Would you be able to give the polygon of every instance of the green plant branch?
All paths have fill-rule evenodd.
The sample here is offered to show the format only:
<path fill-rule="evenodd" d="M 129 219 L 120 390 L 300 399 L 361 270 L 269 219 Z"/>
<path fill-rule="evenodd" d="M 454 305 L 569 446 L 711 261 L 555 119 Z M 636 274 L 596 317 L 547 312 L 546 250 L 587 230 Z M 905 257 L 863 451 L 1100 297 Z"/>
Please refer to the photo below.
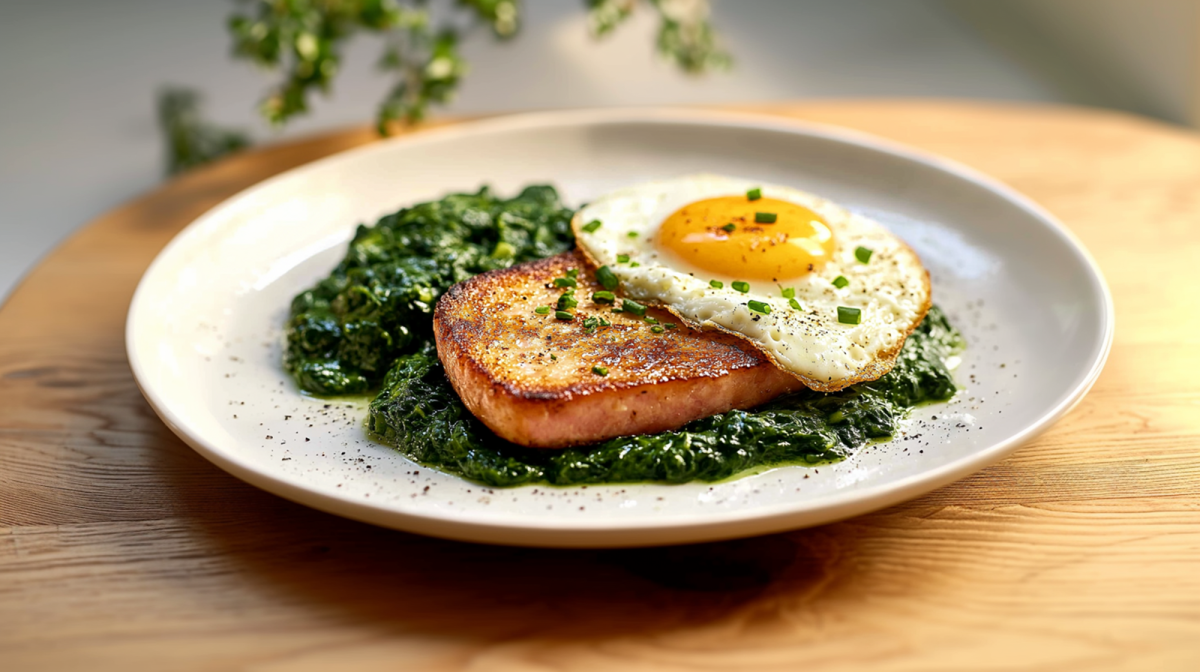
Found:
<path fill-rule="evenodd" d="M 395 79 L 377 109 L 376 127 L 384 136 L 395 123 L 416 123 L 425 117 L 431 105 L 444 105 L 453 98 L 469 69 L 458 48 L 468 28 L 461 28 L 463 18 L 487 27 L 496 39 L 514 38 L 520 26 L 519 0 L 454 0 L 444 25 L 433 26 L 428 0 L 240 0 L 228 23 L 235 57 L 283 75 L 258 106 L 266 122 L 278 128 L 308 111 L 312 95 L 329 95 L 341 68 L 345 46 L 361 33 L 381 35 L 386 46 L 377 66 Z M 640 3 L 649 6 L 661 19 L 656 41 L 658 54 L 689 75 L 729 67 L 730 57 L 721 47 L 709 20 L 709 0 L 584 0 L 590 33 L 598 38 L 609 34 L 630 17 Z M 160 118 L 168 143 L 171 173 L 194 166 L 249 144 L 245 133 L 220 129 L 200 120 L 196 93 L 175 88 L 160 98 Z"/>
<path fill-rule="evenodd" d="M 196 91 L 179 88 L 166 88 L 159 93 L 157 101 L 157 114 L 160 127 L 167 144 L 167 170 L 169 174 L 176 174 L 247 147 L 251 144 L 249 136 L 242 131 L 219 128 L 202 120 L 200 112 L 201 97 Z"/>

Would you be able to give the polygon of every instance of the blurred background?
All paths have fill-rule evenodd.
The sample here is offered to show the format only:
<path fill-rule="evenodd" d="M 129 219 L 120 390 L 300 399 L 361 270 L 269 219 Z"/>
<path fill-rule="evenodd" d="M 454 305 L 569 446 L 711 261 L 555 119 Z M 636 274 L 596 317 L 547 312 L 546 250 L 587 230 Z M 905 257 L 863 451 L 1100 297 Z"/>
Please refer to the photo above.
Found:
<path fill-rule="evenodd" d="M 1106 107 L 1191 127 L 1200 122 L 1197 30 L 1200 26 L 1200 0 L 711 0 L 711 23 L 734 62 L 730 70 L 689 77 L 655 53 L 660 17 L 642 6 L 618 29 L 598 40 L 590 36 L 585 0 L 520 0 L 521 28 L 513 40 L 497 41 L 486 29 L 465 37 L 459 50 L 470 69 L 451 104 L 430 109 L 432 116 L 595 106 L 763 102 L 820 98 L 938 97 Z M 233 58 L 227 19 L 239 5 L 225 0 L 0 0 L 0 299 L 56 243 L 80 225 L 165 180 L 166 144 L 156 121 L 155 96 L 167 85 L 190 87 L 204 94 L 204 116 L 214 123 L 244 130 L 258 144 L 337 127 L 370 123 L 392 81 L 375 68 L 383 42 L 373 35 L 351 40 L 329 98 L 317 98 L 307 114 L 274 131 L 259 116 L 258 104 L 278 76 Z M 687 8 L 696 0 L 660 0 Z"/>

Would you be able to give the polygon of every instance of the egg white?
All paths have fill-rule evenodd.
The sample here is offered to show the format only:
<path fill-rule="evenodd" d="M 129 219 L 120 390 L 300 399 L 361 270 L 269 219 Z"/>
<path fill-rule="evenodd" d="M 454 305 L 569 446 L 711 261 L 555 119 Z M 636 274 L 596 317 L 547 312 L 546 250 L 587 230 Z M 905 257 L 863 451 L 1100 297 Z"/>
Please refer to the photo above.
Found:
<path fill-rule="evenodd" d="M 624 294 L 638 301 L 663 307 L 694 327 L 723 330 L 744 337 L 774 362 L 815 390 L 834 391 L 855 383 L 878 378 L 890 370 L 907 336 L 922 320 L 930 305 L 931 291 L 928 273 L 913 250 L 875 221 L 850 212 L 828 200 L 792 188 L 703 173 L 637 185 L 603 195 L 580 210 L 573 221 L 578 244 L 597 266 L 608 266 L 621 281 Z M 660 225 L 669 215 L 689 203 L 713 197 L 739 195 L 760 186 L 763 196 L 797 203 L 823 216 L 834 235 L 835 248 L 831 259 L 820 268 L 797 278 L 778 278 L 768 281 L 723 276 L 693 267 L 671 251 L 655 247 L 654 240 Z M 838 306 L 860 309 L 862 315 L 857 326 L 839 323 Z M 765 316 L 748 309 L 750 299 L 769 304 L 771 313 Z M 780 290 L 793 287 L 801 309 L 796 310 Z M 868 264 L 854 257 L 859 245 L 873 250 Z M 733 280 L 748 281 L 751 291 L 743 294 L 730 287 Z M 841 290 L 831 283 L 841 274 L 851 282 Z M 596 220 L 602 223 L 595 231 L 584 231 L 583 224 Z M 725 283 L 721 290 L 709 286 L 714 279 Z M 629 255 L 629 262 L 619 263 L 618 255 Z"/>

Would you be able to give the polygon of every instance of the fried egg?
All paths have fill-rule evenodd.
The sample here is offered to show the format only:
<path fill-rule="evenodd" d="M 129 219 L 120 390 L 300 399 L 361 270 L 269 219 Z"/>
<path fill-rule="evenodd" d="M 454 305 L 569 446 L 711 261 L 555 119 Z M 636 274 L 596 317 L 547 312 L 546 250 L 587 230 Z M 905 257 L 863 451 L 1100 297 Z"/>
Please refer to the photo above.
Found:
<path fill-rule="evenodd" d="M 625 295 L 639 302 L 662 307 L 696 328 L 723 330 L 745 338 L 780 367 L 818 391 L 836 391 L 854 383 L 876 379 L 891 369 L 906 338 L 923 318 L 930 305 L 930 277 L 913 250 L 876 221 L 848 211 L 833 202 L 796 189 L 706 174 L 641 184 L 607 194 L 582 208 L 572 221 L 578 244 L 597 267 L 607 266 L 619 280 Z"/>

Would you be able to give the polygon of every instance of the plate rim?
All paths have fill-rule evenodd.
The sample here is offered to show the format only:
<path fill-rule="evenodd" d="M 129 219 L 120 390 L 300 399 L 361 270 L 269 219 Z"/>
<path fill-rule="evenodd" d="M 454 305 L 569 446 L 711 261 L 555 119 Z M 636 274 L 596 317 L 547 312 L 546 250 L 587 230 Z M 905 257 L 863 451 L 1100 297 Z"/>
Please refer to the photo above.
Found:
<path fill-rule="evenodd" d="M 236 192 L 188 223 L 157 254 L 140 279 L 129 306 L 125 328 L 126 352 L 137 386 L 158 417 L 191 448 L 223 470 L 252 485 L 305 506 L 371 524 L 455 540 L 542 547 L 623 547 L 688 543 L 752 536 L 841 520 L 918 497 L 967 476 L 999 460 L 1048 429 L 1082 400 L 1099 376 L 1110 354 L 1115 332 L 1115 309 L 1110 289 L 1097 262 L 1075 234 L 1045 208 L 1001 181 L 959 162 L 862 131 L 771 114 L 665 107 L 568 110 L 511 114 L 432 128 L 342 151 L 286 170 Z M 611 125 L 647 122 L 669 124 L 702 124 L 803 135 L 849 144 L 926 165 L 1005 198 L 1057 235 L 1082 262 L 1092 289 L 1099 294 L 1103 334 L 1085 372 L 1061 398 L 1013 436 L 957 460 L 886 484 L 856 488 L 808 501 L 757 506 L 743 511 L 682 515 L 664 519 L 653 516 L 615 523 L 604 519 L 574 521 L 504 520 L 459 511 L 453 515 L 401 510 L 388 505 L 333 496 L 292 481 L 238 459 L 237 454 L 199 438 L 166 406 L 164 394 L 150 387 L 138 346 L 137 328 L 152 278 L 176 248 L 183 246 L 226 207 L 306 170 L 346 162 L 400 145 L 427 144 L 457 137 L 549 127 Z"/>

